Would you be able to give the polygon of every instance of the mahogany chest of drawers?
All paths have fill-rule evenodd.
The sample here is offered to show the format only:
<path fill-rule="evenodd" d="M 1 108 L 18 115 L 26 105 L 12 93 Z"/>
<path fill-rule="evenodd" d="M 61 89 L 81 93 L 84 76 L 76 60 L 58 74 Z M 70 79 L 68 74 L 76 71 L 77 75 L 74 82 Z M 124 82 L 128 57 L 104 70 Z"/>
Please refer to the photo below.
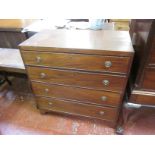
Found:
<path fill-rule="evenodd" d="M 124 31 L 100 31 L 78 30 L 46 30 L 37 34 L 20 44 L 20 49 L 23 60 L 36 98 L 37 107 L 44 112 L 55 112 L 67 114 L 83 116 L 113 122 L 111 123 L 116 123 L 126 87 L 134 52 L 130 38 L 129 33 Z"/>

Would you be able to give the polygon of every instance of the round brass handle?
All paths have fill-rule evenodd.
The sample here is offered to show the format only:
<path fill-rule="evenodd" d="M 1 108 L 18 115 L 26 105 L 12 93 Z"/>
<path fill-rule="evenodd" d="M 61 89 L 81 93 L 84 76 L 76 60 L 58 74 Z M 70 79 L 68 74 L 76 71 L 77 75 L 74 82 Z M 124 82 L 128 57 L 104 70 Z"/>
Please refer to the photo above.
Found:
<path fill-rule="evenodd" d="M 46 74 L 45 73 L 41 73 L 40 76 L 41 78 L 45 78 L 46 76 Z"/>
<path fill-rule="evenodd" d="M 41 61 L 41 57 L 37 56 L 36 59 L 37 63 L 40 63 Z"/>
<path fill-rule="evenodd" d="M 106 86 L 108 86 L 110 84 L 109 80 L 103 80 L 102 83 Z"/>
<path fill-rule="evenodd" d="M 106 113 L 104 111 L 100 111 L 99 113 L 100 115 L 104 115 Z"/>
<path fill-rule="evenodd" d="M 106 101 L 107 99 L 107 97 L 105 96 L 103 96 L 101 97 L 102 101 Z"/>
<path fill-rule="evenodd" d="M 51 105 L 54 103 L 50 102 L 47 104 Z"/>
<path fill-rule="evenodd" d="M 112 66 L 112 62 L 110 61 L 105 61 L 105 67 L 108 68 Z"/>
<path fill-rule="evenodd" d="M 45 92 L 48 93 L 49 91 L 49 89 L 47 88 L 45 88 Z"/>

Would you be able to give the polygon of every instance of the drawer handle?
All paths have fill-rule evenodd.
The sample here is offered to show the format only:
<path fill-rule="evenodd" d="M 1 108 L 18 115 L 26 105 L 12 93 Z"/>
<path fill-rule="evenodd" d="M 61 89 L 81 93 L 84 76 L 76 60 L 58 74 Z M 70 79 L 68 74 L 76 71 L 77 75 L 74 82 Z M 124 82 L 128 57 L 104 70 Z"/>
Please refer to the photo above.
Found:
<path fill-rule="evenodd" d="M 103 80 L 102 83 L 106 86 L 108 86 L 110 84 L 109 80 Z"/>
<path fill-rule="evenodd" d="M 46 76 L 46 74 L 45 73 L 41 73 L 40 76 L 40 78 L 45 78 Z"/>
<path fill-rule="evenodd" d="M 49 91 L 49 89 L 47 88 L 45 88 L 45 92 L 48 93 Z"/>
<path fill-rule="evenodd" d="M 107 97 L 105 96 L 103 96 L 101 97 L 102 101 L 106 101 L 107 99 Z"/>
<path fill-rule="evenodd" d="M 37 63 L 40 63 L 41 61 L 41 57 L 37 56 L 36 59 Z"/>
<path fill-rule="evenodd" d="M 104 111 L 100 111 L 99 113 L 100 115 L 104 115 L 106 113 Z"/>
<path fill-rule="evenodd" d="M 105 67 L 108 68 L 112 66 L 112 62 L 110 61 L 105 61 Z"/>
<path fill-rule="evenodd" d="M 49 101 L 48 105 L 52 105 L 54 103 L 50 102 Z"/>

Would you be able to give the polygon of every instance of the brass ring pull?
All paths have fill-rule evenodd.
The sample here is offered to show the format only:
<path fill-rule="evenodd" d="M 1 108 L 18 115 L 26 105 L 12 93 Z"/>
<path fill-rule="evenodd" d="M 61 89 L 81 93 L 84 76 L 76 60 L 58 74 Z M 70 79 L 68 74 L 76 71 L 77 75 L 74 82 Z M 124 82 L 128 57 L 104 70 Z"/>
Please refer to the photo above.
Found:
<path fill-rule="evenodd" d="M 40 63 L 41 61 L 41 57 L 37 56 L 36 59 L 37 63 Z"/>
<path fill-rule="evenodd" d="M 42 79 L 46 77 L 46 74 L 45 73 L 41 73 L 40 75 L 40 79 L 41 77 Z"/>
<path fill-rule="evenodd" d="M 50 102 L 47 104 L 51 105 L 54 103 Z"/>
<path fill-rule="evenodd" d="M 105 96 L 103 96 L 101 97 L 102 101 L 106 101 L 107 99 L 107 97 Z"/>
<path fill-rule="evenodd" d="M 45 88 L 45 92 L 48 93 L 49 91 L 49 89 L 47 88 Z"/>
<path fill-rule="evenodd" d="M 112 66 L 112 62 L 110 61 L 105 61 L 105 67 L 108 68 Z"/>
<path fill-rule="evenodd" d="M 103 80 L 102 83 L 106 86 L 108 86 L 110 84 L 109 80 Z"/>
<path fill-rule="evenodd" d="M 104 115 L 106 113 L 104 111 L 100 111 L 99 113 L 100 115 Z"/>

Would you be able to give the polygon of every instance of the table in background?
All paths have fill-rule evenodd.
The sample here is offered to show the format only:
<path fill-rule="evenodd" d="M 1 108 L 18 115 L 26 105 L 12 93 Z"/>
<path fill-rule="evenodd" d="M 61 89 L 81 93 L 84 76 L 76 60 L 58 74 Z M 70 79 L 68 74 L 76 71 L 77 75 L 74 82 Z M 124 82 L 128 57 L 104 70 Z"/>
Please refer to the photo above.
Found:
<path fill-rule="evenodd" d="M 21 42 L 25 41 L 28 37 L 26 33 L 23 32 L 23 29 L 33 23 L 37 21 L 38 20 L 26 19 L 0 19 L 0 48 L 18 48 L 18 46 Z"/>

